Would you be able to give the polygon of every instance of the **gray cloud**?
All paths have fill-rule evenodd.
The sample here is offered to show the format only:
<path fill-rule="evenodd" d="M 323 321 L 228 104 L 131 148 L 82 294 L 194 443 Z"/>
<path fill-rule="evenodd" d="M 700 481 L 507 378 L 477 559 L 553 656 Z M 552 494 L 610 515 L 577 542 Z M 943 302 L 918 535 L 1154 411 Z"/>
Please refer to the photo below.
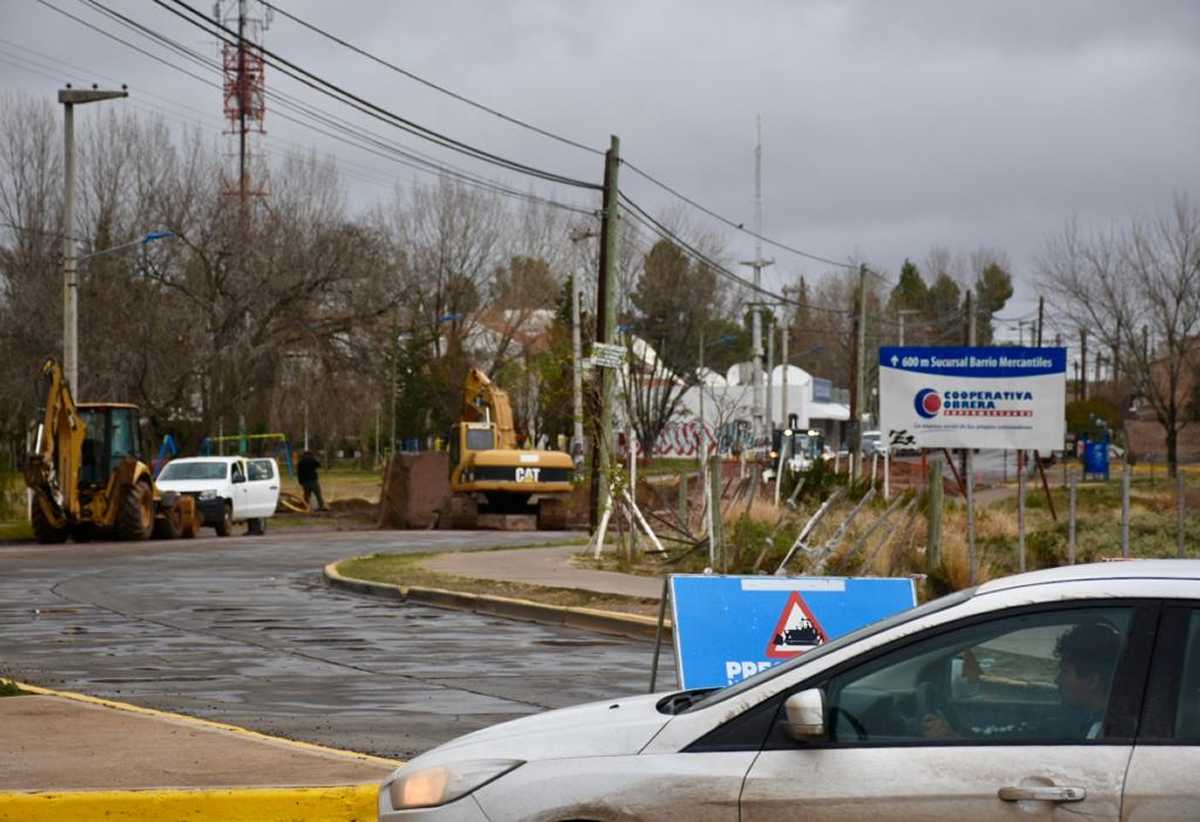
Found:
<path fill-rule="evenodd" d="M 1196 190 L 1196 134 L 1200 132 L 1200 5 L 1182 0 L 1138 3 L 1074 0 L 1001 2 L 679 2 L 587 4 L 558 2 L 332 3 L 280 1 L 287 9 L 394 62 L 496 108 L 602 149 L 618 133 L 626 157 L 716 210 L 751 224 L 755 117 L 762 115 L 765 146 L 765 231 L 781 240 L 839 259 L 856 253 L 894 272 L 905 256 L 920 260 L 935 243 L 963 251 L 986 245 L 1007 250 L 1021 279 L 1017 311 L 1037 298 L 1029 272 L 1044 239 L 1072 216 L 1105 223 L 1167 206 L 1174 191 Z M 597 181 L 601 159 L 536 137 L 388 72 L 277 17 L 268 37 L 268 46 L 412 119 L 512 158 Z M 122 48 L 32 2 L 1 0 L 2 38 L 130 83 L 141 105 L 196 119 L 150 94 L 206 111 L 215 129 L 220 104 L 216 92 Z M 355 174 L 375 177 L 377 186 L 351 179 L 353 199 L 365 206 L 394 179 L 409 180 L 414 173 L 314 135 L 268 114 L 269 137 L 332 152 Z M 111 0 L 124 12 L 214 56 L 215 46 L 152 3 Z M 0 63 L 0 88 L 51 96 L 56 83 Z M 631 195 L 656 211 L 672 201 L 625 170 L 622 184 Z M 274 73 L 268 82 L 332 111 L 345 112 Z M 775 277 L 821 267 L 776 251 Z M 99 19 L 78 1 L 52 0 L 74 14 Z M 752 253 L 752 240 L 732 237 L 734 257 Z M 345 113 L 381 133 L 389 127 Z M 0 42 L 0 58 L 20 53 Z"/>

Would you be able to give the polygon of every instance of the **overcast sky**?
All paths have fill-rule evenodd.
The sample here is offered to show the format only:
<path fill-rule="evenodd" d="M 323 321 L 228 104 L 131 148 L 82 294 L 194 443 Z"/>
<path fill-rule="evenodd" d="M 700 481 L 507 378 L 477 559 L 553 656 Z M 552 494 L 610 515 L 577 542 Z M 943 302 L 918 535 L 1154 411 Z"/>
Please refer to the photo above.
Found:
<path fill-rule="evenodd" d="M 1167 207 L 1174 192 L 1196 193 L 1200 127 L 1200 3 L 1188 1 L 1005 0 L 1001 2 L 666 2 L 418 2 L 278 0 L 279 6 L 410 71 L 489 106 L 590 146 L 606 149 L 610 133 L 621 136 L 622 156 L 713 210 L 753 226 L 755 117 L 763 117 L 765 235 L 832 259 L 862 258 L 894 276 L 906 256 L 920 263 L 934 244 L 964 253 L 984 245 L 1008 252 L 1019 288 L 1006 316 L 1024 315 L 1037 303 L 1034 261 L 1046 238 L 1073 216 L 1100 226 Z M 33 0 L 0 0 L 0 86 L 51 98 L 61 82 L 129 84 L 132 106 L 217 130 L 221 125 L 219 92 L 85 28 Z M 438 94 L 276 16 L 265 43 L 286 58 L 418 123 L 517 161 L 599 182 L 603 158 L 540 137 Z M 353 202 L 365 207 L 415 173 L 280 120 L 268 111 L 268 145 L 274 153 L 298 143 L 335 156 L 350 177 Z M 149 0 L 102 0 L 107 5 L 214 57 L 216 43 Z M 763 254 L 776 259 L 767 284 L 828 269 L 767 246 Z M 166 53 L 77 0 L 48 0 L 149 50 Z M 671 206 L 673 199 L 624 170 L 621 188 L 654 213 Z M 370 121 L 275 74 L 267 84 L 365 124 Z M 735 258 L 751 258 L 754 241 L 730 234 Z M 369 126 L 424 150 L 420 141 L 376 123 Z M 527 190 L 530 181 L 495 170 L 487 172 Z M 556 197 L 587 203 L 587 195 L 559 188 Z"/>

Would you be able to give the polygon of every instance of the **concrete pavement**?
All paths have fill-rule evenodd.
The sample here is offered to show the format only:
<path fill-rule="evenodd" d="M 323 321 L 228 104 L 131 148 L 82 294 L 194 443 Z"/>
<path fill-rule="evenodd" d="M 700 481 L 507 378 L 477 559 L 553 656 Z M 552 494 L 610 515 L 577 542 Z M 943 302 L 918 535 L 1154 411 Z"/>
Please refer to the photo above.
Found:
<path fill-rule="evenodd" d="M 102 818 L 116 820 L 199 818 L 214 820 L 278 820 L 373 819 L 377 786 L 399 762 L 266 736 L 239 728 L 82 695 L 23 685 L 32 694 L 0 698 L 0 722 L 5 744 L 0 747 L 0 822 Z"/>

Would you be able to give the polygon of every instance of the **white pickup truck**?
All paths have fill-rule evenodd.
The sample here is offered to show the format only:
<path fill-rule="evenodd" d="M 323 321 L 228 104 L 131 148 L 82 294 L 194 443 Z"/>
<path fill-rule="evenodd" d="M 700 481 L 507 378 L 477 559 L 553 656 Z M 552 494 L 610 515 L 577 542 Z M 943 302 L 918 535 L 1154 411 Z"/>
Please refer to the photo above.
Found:
<path fill-rule="evenodd" d="M 244 522 L 247 526 L 247 533 L 260 535 L 265 532 L 267 519 L 274 515 L 280 494 L 280 479 L 278 467 L 273 457 L 249 459 L 233 456 L 183 458 L 174 460 L 165 466 L 155 482 L 161 490 L 187 494 L 194 497 L 204 525 L 214 527 L 218 536 L 228 536 L 235 523 Z"/>

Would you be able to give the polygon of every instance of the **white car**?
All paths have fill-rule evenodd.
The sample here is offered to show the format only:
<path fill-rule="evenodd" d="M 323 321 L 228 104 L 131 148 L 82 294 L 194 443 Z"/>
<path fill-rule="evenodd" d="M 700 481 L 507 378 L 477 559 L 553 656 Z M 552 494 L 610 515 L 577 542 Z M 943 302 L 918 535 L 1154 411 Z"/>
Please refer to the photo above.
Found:
<path fill-rule="evenodd" d="M 174 459 L 164 467 L 156 481 L 160 490 L 192 495 L 196 500 L 204 525 L 214 527 L 218 536 L 228 536 L 235 523 L 246 522 L 249 534 L 265 533 L 266 520 L 275 514 L 280 492 L 280 480 L 278 466 L 273 458 L 251 458 L 218 456 Z"/>
<path fill-rule="evenodd" d="M 538 715 L 478 731 L 419 756 L 390 776 L 378 795 L 379 818 L 387 822 L 541 820 L 681 820 L 777 822 L 907 819 L 988 821 L 1026 819 L 1149 820 L 1200 819 L 1200 569 L 1192 560 L 1146 560 L 1065 567 L 995 580 L 870 625 L 726 688 L 618 698 Z"/>

